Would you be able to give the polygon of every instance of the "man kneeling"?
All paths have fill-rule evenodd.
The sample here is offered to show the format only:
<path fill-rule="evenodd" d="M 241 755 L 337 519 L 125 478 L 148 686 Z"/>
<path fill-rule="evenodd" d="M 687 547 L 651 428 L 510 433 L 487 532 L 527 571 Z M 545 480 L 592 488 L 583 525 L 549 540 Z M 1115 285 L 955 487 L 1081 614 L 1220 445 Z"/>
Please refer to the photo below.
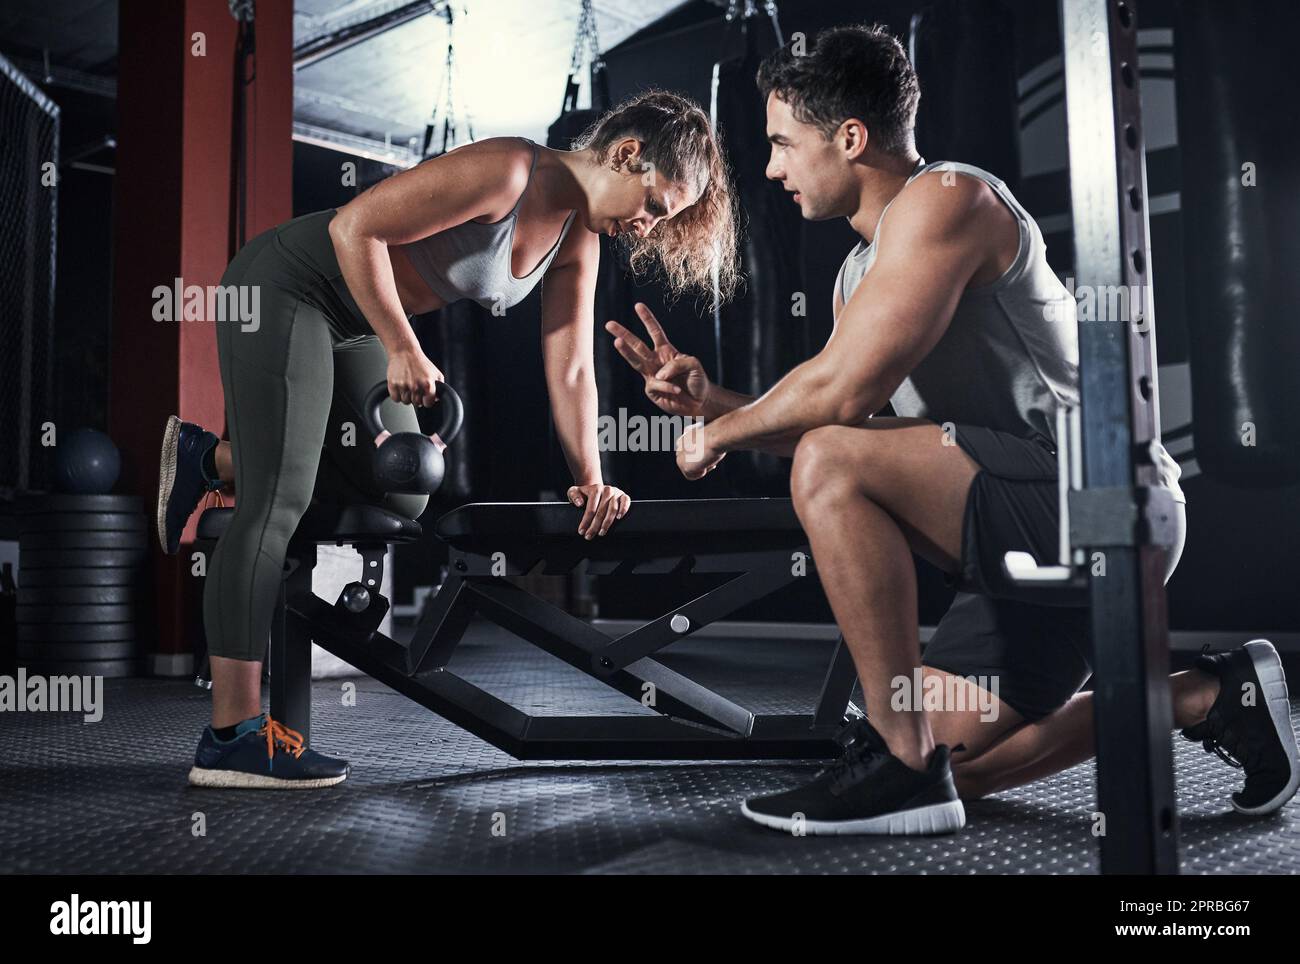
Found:
<path fill-rule="evenodd" d="M 916 153 L 912 132 L 920 89 L 900 43 L 882 28 L 847 27 L 824 32 L 805 57 L 778 50 L 765 61 L 757 81 L 767 100 L 768 176 L 782 183 L 808 220 L 846 217 L 863 240 L 846 257 L 834 290 L 835 327 L 824 349 L 756 399 L 711 384 L 697 359 L 677 353 L 645 306 L 636 306 L 652 344 L 611 321 L 616 348 L 645 377 L 647 395 L 666 411 L 705 419 L 682 436 L 677 463 L 687 478 L 701 478 L 731 450 L 755 449 L 793 457 L 792 496 L 824 588 L 861 680 L 868 718 L 849 726 L 844 757 L 802 788 L 745 802 L 744 815 L 767 826 L 813 833 L 927 833 L 957 830 L 965 823 L 961 798 L 974 798 L 1061 771 L 1094 753 L 1091 697 L 1078 691 L 1090 675 L 1087 595 L 1021 587 L 1006 577 L 1001 561 L 1013 549 L 1055 559 L 1058 536 L 1056 407 L 1078 404 L 1078 344 L 1074 301 L 1047 263 L 1042 232 L 1001 181 L 986 171 L 960 163 L 928 163 Z M 1184 735 L 1245 769 L 1245 786 L 1231 801 L 1244 814 L 1272 813 L 1294 795 L 1300 776 L 1281 662 L 1270 644 L 1258 640 L 1230 653 L 1201 656 L 1195 669 L 1171 677 L 1174 718 Z M 958 592 L 920 660 L 914 553 L 940 567 Z M 1166 581 L 1181 555 L 1186 517 L 1176 462 L 1157 444 L 1159 482 L 1176 500 L 1178 538 L 1167 554 Z M 871 417 L 891 402 L 898 417 Z"/>

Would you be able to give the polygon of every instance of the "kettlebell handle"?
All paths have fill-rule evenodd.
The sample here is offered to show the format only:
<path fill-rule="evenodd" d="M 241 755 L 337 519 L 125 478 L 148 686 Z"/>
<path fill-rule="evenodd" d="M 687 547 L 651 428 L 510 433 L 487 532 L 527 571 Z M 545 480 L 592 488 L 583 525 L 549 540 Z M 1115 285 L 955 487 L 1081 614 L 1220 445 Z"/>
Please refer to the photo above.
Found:
<path fill-rule="evenodd" d="M 450 443 L 461 429 L 463 421 L 463 404 L 457 393 L 445 382 L 437 382 L 436 387 L 436 397 L 437 407 L 442 410 L 442 420 L 436 432 L 428 437 L 435 441 L 441 441 L 444 445 Z M 367 395 L 362 407 L 362 413 L 372 434 L 377 436 L 386 430 L 382 422 L 382 402 L 389 397 L 387 380 L 375 385 Z"/>

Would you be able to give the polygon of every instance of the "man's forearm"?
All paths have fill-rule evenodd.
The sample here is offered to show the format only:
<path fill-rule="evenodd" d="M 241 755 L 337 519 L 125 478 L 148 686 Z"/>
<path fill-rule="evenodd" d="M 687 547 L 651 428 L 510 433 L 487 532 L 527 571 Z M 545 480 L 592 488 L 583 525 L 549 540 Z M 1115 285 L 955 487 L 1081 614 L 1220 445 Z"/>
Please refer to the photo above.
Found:
<path fill-rule="evenodd" d="M 706 423 L 721 417 L 756 401 L 756 397 L 726 389 L 719 386 L 712 386 L 702 416 Z M 789 435 L 769 440 L 762 444 L 754 446 L 758 450 L 779 457 L 792 458 L 802 433 L 796 432 Z"/>
<path fill-rule="evenodd" d="M 707 423 L 754 401 L 756 397 L 730 390 L 718 385 L 710 385 L 704 405 L 702 416 Z"/>
<path fill-rule="evenodd" d="M 825 360 L 819 357 L 797 366 L 762 397 L 721 416 L 708 425 L 710 442 L 723 451 L 754 449 L 790 456 L 802 435 L 816 428 L 834 424 L 858 424 L 875 409 L 860 389 L 851 391 L 838 384 Z"/>

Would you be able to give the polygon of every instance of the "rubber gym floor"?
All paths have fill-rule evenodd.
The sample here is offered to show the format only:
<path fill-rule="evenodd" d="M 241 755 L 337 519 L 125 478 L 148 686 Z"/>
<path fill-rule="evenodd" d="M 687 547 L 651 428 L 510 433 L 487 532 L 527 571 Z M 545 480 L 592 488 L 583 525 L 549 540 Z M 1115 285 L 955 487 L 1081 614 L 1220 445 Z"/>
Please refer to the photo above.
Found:
<path fill-rule="evenodd" d="M 737 809 L 745 795 L 775 790 L 812 776 L 818 764 L 798 762 L 521 763 L 367 677 L 314 683 L 313 746 L 353 762 L 349 780 L 329 790 L 288 792 L 199 790 L 184 780 L 210 706 L 208 694 L 184 680 L 105 680 L 103 720 L 87 725 L 79 714 L 7 713 L 0 734 L 0 873 L 161 874 L 233 873 L 326 874 L 457 872 L 526 873 L 1094 874 L 1098 866 L 1092 826 L 1095 769 L 1088 763 L 1041 782 L 967 804 L 968 826 L 958 835 L 931 838 L 793 837 L 748 823 Z M 1241 773 L 1173 733 L 1183 874 L 1294 873 L 1300 870 L 1300 813 L 1294 800 L 1270 819 L 1247 819 L 1234 814 L 1228 801 Z M 664 660 L 758 710 L 809 705 L 830 652 L 823 643 L 693 639 L 674 645 Z M 457 653 L 453 668 L 492 692 L 540 714 L 585 710 L 636 713 L 644 710 L 495 628 L 475 625 Z M 355 706 L 343 705 L 344 683 L 356 683 Z"/>

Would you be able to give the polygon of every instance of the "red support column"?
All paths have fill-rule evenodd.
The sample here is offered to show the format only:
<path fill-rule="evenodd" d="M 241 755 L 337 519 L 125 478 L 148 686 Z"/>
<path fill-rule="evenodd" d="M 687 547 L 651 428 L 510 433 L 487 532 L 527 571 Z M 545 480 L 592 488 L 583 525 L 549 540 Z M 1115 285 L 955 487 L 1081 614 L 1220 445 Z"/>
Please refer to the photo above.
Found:
<path fill-rule="evenodd" d="M 118 141 L 115 192 L 112 350 L 108 427 L 123 456 L 120 491 L 141 494 L 152 514 L 162 430 L 171 413 L 220 433 L 224 427 L 224 407 L 212 321 L 154 321 L 155 287 L 218 284 L 228 262 L 232 233 L 234 63 L 237 26 L 225 0 L 127 0 L 119 5 Z M 256 20 L 256 77 L 245 93 L 248 238 L 292 216 L 292 0 L 258 0 Z M 201 600 L 190 548 L 184 540 L 178 560 L 154 551 L 157 624 L 155 669 L 164 674 L 188 673 Z M 184 539 L 194 538 L 193 519 Z"/>

